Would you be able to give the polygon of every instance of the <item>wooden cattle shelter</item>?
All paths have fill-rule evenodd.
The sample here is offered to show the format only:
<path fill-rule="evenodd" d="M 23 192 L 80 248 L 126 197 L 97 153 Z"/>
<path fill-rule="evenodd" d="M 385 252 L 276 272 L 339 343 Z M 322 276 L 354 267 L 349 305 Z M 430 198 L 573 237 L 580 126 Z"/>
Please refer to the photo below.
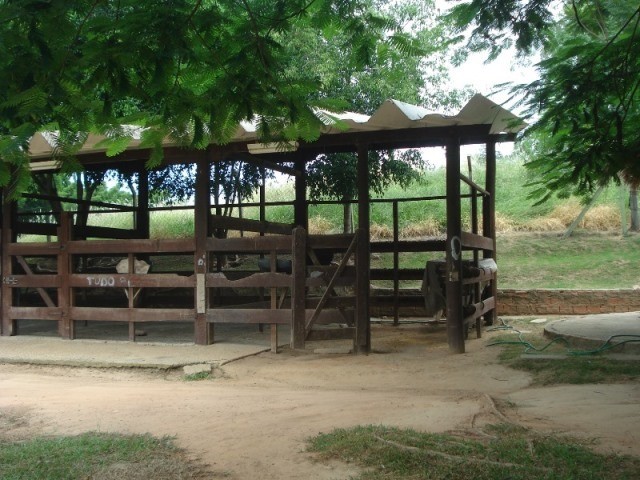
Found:
<path fill-rule="evenodd" d="M 231 142 L 225 145 L 210 145 L 206 150 L 189 150 L 168 144 L 164 148 L 164 162 L 196 165 L 193 239 L 150 239 L 150 214 L 147 175 L 144 164 L 151 154 L 135 142 L 121 154 L 110 158 L 97 143 L 101 138 L 90 136 L 76 158 L 89 169 L 126 168 L 139 171 L 139 198 L 136 206 L 122 206 L 93 202 L 92 209 L 129 211 L 135 217 L 134 228 L 127 230 L 74 224 L 74 212 L 57 212 L 52 218 L 26 221 L 14 203 L 2 203 L 2 335 L 17 335 L 22 320 L 57 321 L 59 336 L 73 340 L 79 322 L 128 322 L 130 339 L 134 341 L 136 325 L 148 322 L 192 322 L 196 344 L 213 344 L 216 323 L 270 324 L 273 350 L 277 348 L 278 325 L 289 325 L 291 348 L 304 348 L 306 340 L 352 339 L 355 353 L 371 350 L 370 309 L 372 302 L 388 302 L 397 312 L 401 299 L 399 281 L 423 279 L 424 269 L 401 269 L 399 260 L 404 253 L 441 252 L 448 340 L 452 352 L 464 352 L 466 333 L 472 325 L 480 336 L 481 318 L 491 324 L 496 308 L 496 271 L 478 268 L 482 259 L 495 259 L 496 142 L 511 141 L 523 124 L 516 116 L 478 94 L 454 117 L 431 113 L 422 108 L 389 99 L 373 115 L 335 114 L 339 127 L 329 121 L 317 141 L 297 143 L 292 151 L 278 151 L 258 143 L 255 127 L 244 122 Z M 370 236 L 370 211 L 368 151 L 443 146 L 446 150 L 446 196 L 418 198 L 411 201 L 446 202 L 447 237 L 402 241 L 398 234 L 398 204 L 406 199 L 391 199 L 394 213 L 394 240 L 372 242 Z M 264 190 L 261 194 L 259 221 L 223 216 L 216 199 L 212 202 L 210 172 L 218 161 L 235 158 L 295 177 L 294 224 L 268 222 L 264 214 Z M 358 179 L 357 227 L 352 235 L 310 235 L 308 231 L 308 201 L 306 197 L 305 164 L 319 155 L 338 152 L 356 152 Z M 481 186 L 461 173 L 460 146 L 479 143 L 486 146 L 486 184 Z M 30 143 L 31 167 L 36 173 L 56 170 L 52 157 L 54 142 L 48 134 L 37 134 Z M 189 271 L 169 272 L 153 268 L 146 275 L 137 271 L 136 260 L 172 255 L 188 259 Z M 168 291 L 177 289 L 185 293 L 186 303 L 178 305 L 138 302 L 140 290 Z M 261 270 L 226 270 L 218 259 L 230 254 L 260 255 Z M 88 259 L 109 256 L 126 259 L 124 273 L 86 268 Z M 82 300 L 98 287 L 120 293 L 123 305 L 101 304 Z M 393 295 L 372 299 L 370 290 L 371 280 L 393 280 Z M 371 269 L 371 253 L 393 254 L 393 269 Z M 226 293 L 244 289 L 257 292 L 251 300 L 229 302 Z M 253 232 L 253 236 L 217 238 L 215 232 L 219 229 Z M 463 231 L 462 202 L 470 202 L 471 222 L 469 231 Z M 19 239 L 26 234 L 46 235 L 47 241 L 29 242 Z M 35 269 L 33 259 L 48 259 L 52 269 Z M 331 253 L 338 259 L 328 266 L 321 259 Z M 35 300 L 25 301 L 24 291 L 31 291 Z M 482 294 L 480 284 L 489 284 Z"/>

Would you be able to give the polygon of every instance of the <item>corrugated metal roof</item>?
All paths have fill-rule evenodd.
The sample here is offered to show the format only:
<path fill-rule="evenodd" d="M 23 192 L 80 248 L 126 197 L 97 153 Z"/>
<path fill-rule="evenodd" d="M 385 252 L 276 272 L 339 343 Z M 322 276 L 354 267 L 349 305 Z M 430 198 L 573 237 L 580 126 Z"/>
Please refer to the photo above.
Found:
<path fill-rule="evenodd" d="M 479 125 L 490 125 L 490 134 L 507 133 L 516 133 L 525 127 L 525 123 L 517 116 L 480 94 L 475 94 L 457 115 L 447 115 L 430 112 L 425 108 L 391 99 L 384 102 L 371 116 L 350 112 L 335 113 L 323 111 L 323 119 L 326 126 L 321 135 L 330 135 L 336 133 L 350 133 L 412 128 Z M 37 133 L 30 142 L 29 151 L 30 157 L 34 159 L 42 159 L 51 157 L 56 144 L 56 137 L 53 132 Z M 256 122 L 242 121 L 230 142 L 242 142 L 258 140 Z M 91 134 L 78 154 L 103 152 L 107 149 L 98 145 L 106 137 L 98 135 Z M 139 134 L 135 132 L 128 149 L 133 150 L 140 148 Z M 339 128 L 331 124 L 331 116 L 341 123 Z M 168 138 L 164 144 L 171 147 L 172 143 Z"/>

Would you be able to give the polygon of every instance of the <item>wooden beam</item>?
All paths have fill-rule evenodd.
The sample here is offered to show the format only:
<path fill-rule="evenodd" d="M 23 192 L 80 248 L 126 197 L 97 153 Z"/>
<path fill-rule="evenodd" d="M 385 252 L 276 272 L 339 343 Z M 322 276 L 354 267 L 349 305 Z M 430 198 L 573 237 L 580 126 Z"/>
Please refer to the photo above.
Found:
<path fill-rule="evenodd" d="M 4 276 L 4 281 L 8 288 L 57 288 L 60 284 L 60 277 L 56 274 L 19 275 L 14 274 L 9 276 Z"/>
<path fill-rule="evenodd" d="M 430 126 L 380 131 L 351 132 L 327 134 L 311 142 L 300 141 L 297 152 L 283 152 L 261 155 L 261 160 L 277 162 L 288 159 L 304 150 L 308 153 L 329 153 L 343 151 L 356 152 L 358 144 L 369 144 L 371 150 L 379 150 L 436 146 L 446 146 L 447 140 L 453 131 L 460 139 L 460 144 L 484 144 L 490 136 L 495 141 L 514 141 L 515 134 L 490 135 L 490 125 L 470 125 L 453 127 L 436 127 Z M 203 159 L 208 160 L 213 149 L 219 158 L 246 153 L 248 153 L 248 143 L 255 143 L 255 139 L 239 141 L 224 145 L 211 145 L 208 150 L 185 149 L 184 147 L 164 147 L 163 165 L 178 164 L 193 164 Z M 151 150 L 147 148 L 129 149 L 114 157 L 108 157 L 105 152 L 89 153 L 77 156 L 82 165 L 98 165 L 102 168 L 120 168 L 123 162 L 140 162 L 149 158 Z M 34 164 L 40 161 L 50 160 L 50 158 L 33 159 Z"/>
<path fill-rule="evenodd" d="M 77 274 L 69 274 L 69 286 L 75 288 L 195 288 L 196 284 L 196 279 L 195 275 L 185 276 L 174 274 L 121 274 L 117 273 L 109 274 Z"/>
<path fill-rule="evenodd" d="M 71 340 L 75 338 L 75 324 L 70 314 L 71 302 L 72 297 L 69 282 L 69 277 L 71 270 L 71 263 L 69 251 L 65 246 L 70 240 L 72 225 L 71 217 L 69 212 L 62 212 L 60 216 L 60 225 L 58 233 L 58 240 L 60 244 L 60 251 L 57 258 L 57 273 L 60 278 L 60 285 L 58 289 L 58 306 L 62 313 L 58 326 L 59 334 L 62 338 Z"/>
<path fill-rule="evenodd" d="M 70 315 L 73 320 L 92 321 L 127 322 L 193 322 L 195 311 L 192 309 L 149 308 L 114 308 L 80 307 L 72 307 L 70 310 Z"/>
<path fill-rule="evenodd" d="M 134 207 L 98 201 L 91 201 L 67 197 L 62 197 L 40 194 L 24 193 L 21 197 L 30 199 L 51 200 L 59 201 L 65 203 L 72 203 L 70 204 L 93 206 L 112 209 L 119 211 L 135 211 Z"/>
<path fill-rule="evenodd" d="M 490 196 L 483 198 L 483 235 L 491 239 L 493 244 L 491 249 L 483 250 L 483 257 L 497 260 L 496 249 L 495 207 L 496 183 L 496 139 L 492 139 L 486 143 L 486 162 L 485 187 Z M 493 325 L 497 319 L 497 304 L 496 307 L 488 312 L 484 317 L 484 321 L 486 325 Z M 497 272 L 490 285 L 491 295 L 495 300 L 497 298 L 498 280 Z"/>
<path fill-rule="evenodd" d="M 393 285 L 395 302 L 394 300 L 393 311 L 394 325 L 399 325 L 399 311 L 398 307 L 399 287 L 400 276 L 399 271 L 400 270 L 399 263 L 399 251 L 398 247 L 399 237 L 399 205 L 397 201 L 392 202 L 393 232 L 393 242 L 394 246 L 393 255 Z M 370 274 L 372 276 L 371 271 Z"/>
<path fill-rule="evenodd" d="M 259 272 L 249 276 L 235 280 L 228 279 L 224 274 L 216 273 L 210 273 L 206 275 L 206 284 L 207 288 L 288 288 L 292 287 L 292 275 L 272 272 Z"/>
<path fill-rule="evenodd" d="M 495 297 L 490 297 L 486 299 L 473 305 L 475 311 L 469 315 L 464 319 L 465 325 L 484 315 L 488 312 L 495 309 Z"/>
<path fill-rule="evenodd" d="M 459 138 L 459 144 L 483 144 L 488 140 L 491 125 L 467 125 L 469 126 L 445 127 L 423 127 L 374 131 L 349 132 L 324 135 L 312 142 L 299 141 L 298 151 L 320 149 L 328 151 L 333 147 L 340 148 L 330 151 L 356 151 L 360 149 L 355 145 L 367 145 L 369 150 L 380 150 L 406 148 L 438 146 L 446 146 L 452 134 Z"/>
<path fill-rule="evenodd" d="M 56 306 L 53 301 L 47 292 L 39 286 L 34 287 L 46 305 L 46 306 L 52 308 Z M 27 277 L 35 277 L 31 269 L 22 256 L 17 256 L 16 259 L 19 264 L 23 269 Z"/>
<path fill-rule="evenodd" d="M 195 306 L 196 313 L 195 318 L 195 343 L 199 345 L 210 345 L 213 341 L 213 327 L 207 320 L 206 314 L 209 306 L 209 296 L 206 287 L 205 275 L 207 274 L 209 264 L 207 246 L 209 228 L 210 194 L 210 164 L 208 160 L 202 159 L 197 164 L 194 220 L 195 224 L 195 235 L 194 270 L 196 277 L 196 286 L 194 290 Z"/>
<path fill-rule="evenodd" d="M 291 253 L 291 235 L 278 235 L 276 236 L 253 237 L 233 238 L 222 239 L 212 238 L 208 238 L 206 242 L 206 250 L 217 253 L 231 252 L 235 253 L 248 252 L 254 252 L 256 253 L 274 251 L 278 253 Z"/>
<path fill-rule="evenodd" d="M 306 323 L 306 253 L 307 249 L 306 244 L 306 229 L 299 227 L 293 230 L 292 243 L 292 258 L 293 262 L 292 267 L 293 280 L 292 295 L 291 328 L 291 338 L 290 343 L 292 349 L 304 349 L 305 345 L 306 333 L 305 327 Z"/>
<path fill-rule="evenodd" d="M 369 305 L 370 287 L 370 215 L 369 192 L 370 187 L 368 158 L 369 148 L 367 144 L 361 144 L 358 148 L 357 168 L 358 212 L 358 243 L 356 253 L 356 316 L 355 320 L 356 332 L 354 346 L 354 353 L 369 353 L 371 346 Z"/>
<path fill-rule="evenodd" d="M 35 242 L 33 243 L 15 243 L 3 244 L 3 251 L 11 256 L 15 255 L 30 256 L 56 256 L 60 250 L 60 242 Z M 57 232 L 53 234 L 57 234 Z"/>
<path fill-rule="evenodd" d="M 446 240 L 442 239 L 435 239 L 431 240 L 412 240 L 398 241 L 395 245 L 393 241 L 375 241 L 370 243 L 370 246 L 372 253 L 393 253 L 396 248 L 400 252 L 444 252 L 446 249 Z"/>
<path fill-rule="evenodd" d="M 295 225 L 282 223 L 271 222 L 233 217 L 212 214 L 209 219 L 219 228 L 255 232 L 284 235 L 290 235 Z"/>
<path fill-rule="evenodd" d="M 10 309 L 13 305 L 13 293 L 10 285 L 13 274 L 12 263 L 12 258 L 9 247 L 13 240 L 13 235 L 11 222 L 12 216 L 12 211 L 15 207 L 15 203 L 7 201 L 7 191 L 3 190 L 2 218 L 1 242 L 2 250 L 2 259 L 1 263 L 2 269 L 2 284 L 1 288 L 2 310 L 2 315 L 0 331 L 3 336 L 11 336 L 17 334 L 17 323 L 11 315 Z"/>
<path fill-rule="evenodd" d="M 348 248 L 352 240 L 352 234 L 329 234 L 325 235 L 308 235 L 308 247 L 314 250 L 323 249 L 336 249 L 339 251 Z"/>
<path fill-rule="evenodd" d="M 62 310 L 60 308 L 38 307 L 20 307 L 12 306 L 8 308 L 8 317 L 12 319 L 13 321 L 26 319 L 33 320 L 43 320 L 60 321 L 63 314 Z"/>
<path fill-rule="evenodd" d="M 57 232 L 58 225 L 53 223 L 39 223 L 19 222 L 14 225 L 16 234 L 36 235 L 40 235 L 44 236 L 47 235 L 51 236 L 55 236 Z"/>
<path fill-rule="evenodd" d="M 117 239 L 121 240 L 132 239 L 136 237 L 136 231 L 129 229 L 125 229 L 109 227 L 93 226 L 73 226 L 74 236 L 81 238 L 94 238 Z"/>
<path fill-rule="evenodd" d="M 446 150 L 446 164 L 447 220 L 446 261 L 447 266 L 446 285 L 447 315 L 447 333 L 449 348 L 454 353 L 465 353 L 465 341 L 462 302 L 462 229 L 460 191 L 460 140 L 453 132 L 449 138 Z"/>
<path fill-rule="evenodd" d="M 137 209 L 135 213 L 136 219 L 136 226 L 137 237 L 146 239 L 150 238 L 150 221 L 149 198 L 149 171 L 142 165 L 138 171 L 138 202 Z"/>
<path fill-rule="evenodd" d="M 308 230 L 308 212 L 307 195 L 306 191 L 307 187 L 305 165 L 304 157 L 298 156 L 295 161 L 295 167 L 300 173 L 295 180 L 295 191 L 294 214 L 294 223 L 298 226 Z"/>
<path fill-rule="evenodd" d="M 129 253 L 191 253 L 195 251 L 195 239 L 133 239 L 129 240 L 99 240 L 91 241 L 81 240 L 69 241 L 67 245 L 67 249 L 70 254 L 83 255 L 110 255 L 114 254 L 125 255 Z M 28 251 L 29 246 L 25 245 L 24 247 L 17 247 L 15 251 Z"/>
<path fill-rule="evenodd" d="M 268 160 L 259 156 L 246 152 L 240 152 L 228 155 L 233 159 L 238 159 L 255 166 L 268 169 L 274 171 L 296 177 L 302 173 L 296 168 L 291 168 Z M 292 153 L 290 152 L 282 152 L 285 153 Z"/>
<path fill-rule="evenodd" d="M 306 323 L 305 328 L 305 336 L 307 336 L 318 317 L 330 295 L 332 295 L 334 290 L 333 290 L 336 285 L 336 281 L 341 275 L 356 248 L 359 243 L 359 235 L 361 231 L 359 229 L 354 236 L 351 244 L 342 258 L 341 262 L 330 281 L 323 295 L 317 305 L 311 317 Z"/>
<path fill-rule="evenodd" d="M 467 232 L 461 232 L 460 239 L 461 237 L 461 244 L 462 248 L 477 249 L 483 249 L 487 251 L 493 251 L 494 245 L 494 239 L 487 237 Z"/>
<path fill-rule="evenodd" d="M 232 309 L 224 308 L 216 308 L 208 310 L 207 317 L 207 321 L 213 323 L 228 323 L 251 324 L 276 324 L 289 325 L 291 321 L 291 310 L 269 309 L 264 309 L 236 308 Z"/>
<path fill-rule="evenodd" d="M 370 270 L 371 280 L 394 280 L 397 273 L 397 279 L 400 281 L 413 281 L 422 280 L 424 276 L 424 268 L 406 268 L 397 270 L 388 268 L 379 268 L 373 269 Z"/>

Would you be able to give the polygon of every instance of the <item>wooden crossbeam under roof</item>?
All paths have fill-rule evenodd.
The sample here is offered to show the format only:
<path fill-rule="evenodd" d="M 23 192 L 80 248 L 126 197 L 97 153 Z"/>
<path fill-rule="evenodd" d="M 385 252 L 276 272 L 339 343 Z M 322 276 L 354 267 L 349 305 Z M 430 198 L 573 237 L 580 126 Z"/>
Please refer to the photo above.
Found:
<path fill-rule="evenodd" d="M 372 149 L 408 148 L 446 146 L 449 138 L 456 136 L 462 144 L 484 143 L 490 137 L 500 140 L 513 140 L 516 133 L 525 127 L 525 123 L 517 116 L 480 94 L 476 94 L 456 115 L 432 113 L 422 107 L 388 99 L 370 116 L 350 112 L 340 113 L 323 112 L 319 116 L 325 125 L 318 140 L 310 142 L 299 141 L 292 148 L 280 150 L 275 146 L 267 148 L 259 142 L 256 123 L 241 122 L 233 138 L 225 145 L 211 145 L 205 150 L 185 149 L 167 139 L 164 144 L 165 163 L 193 163 L 212 157 L 212 150 L 217 158 L 250 152 L 263 158 L 281 158 L 295 151 L 305 151 L 307 156 L 313 153 L 328 153 L 344 151 L 356 151 L 359 144 L 366 144 Z M 141 146 L 139 132 L 134 129 L 130 146 L 121 154 L 111 157 L 106 156 L 106 148 L 99 146 L 105 137 L 91 134 L 77 156 L 83 164 L 95 164 L 115 166 L 121 162 L 149 158 L 149 149 Z M 37 133 L 31 141 L 29 149 L 33 170 L 55 170 L 59 166 L 52 159 L 56 145 L 54 133 Z"/>

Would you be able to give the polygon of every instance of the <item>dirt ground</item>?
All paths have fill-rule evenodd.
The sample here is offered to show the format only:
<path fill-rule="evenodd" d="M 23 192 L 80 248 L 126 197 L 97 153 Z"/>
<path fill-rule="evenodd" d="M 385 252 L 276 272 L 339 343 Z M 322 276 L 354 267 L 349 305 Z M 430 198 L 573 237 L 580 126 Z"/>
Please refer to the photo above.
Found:
<path fill-rule="evenodd" d="M 597 449 L 640 455 L 640 384 L 565 386 L 530 388 L 530 375 L 501 367 L 497 362 L 498 348 L 485 346 L 492 333 L 468 341 L 466 355 L 448 354 L 445 326 L 423 325 L 373 325 L 373 354 L 358 356 L 285 351 L 277 355 L 263 354 L 231 363 L 216 371 L 214 378 L 196 382 L 185 382 L 179 372 L 165 373 L 124 370 L 106 370 L 0 365 L 0 427 L 15 437 L 37 434 L 74 434 L 86 431 L 145 433 L 175 436 L 177 444 L 211 467 L 215 478 L 250 479 L 344 479 L 357 472 L 352 465 L 318 463 L 305 449 L 305 440 L 318 433 L 359 424 L 384 424 L 435 432 L 473 428 L 501 421 L 501 412 L 511 421 L 540 430 L 597 438 Z"/>

